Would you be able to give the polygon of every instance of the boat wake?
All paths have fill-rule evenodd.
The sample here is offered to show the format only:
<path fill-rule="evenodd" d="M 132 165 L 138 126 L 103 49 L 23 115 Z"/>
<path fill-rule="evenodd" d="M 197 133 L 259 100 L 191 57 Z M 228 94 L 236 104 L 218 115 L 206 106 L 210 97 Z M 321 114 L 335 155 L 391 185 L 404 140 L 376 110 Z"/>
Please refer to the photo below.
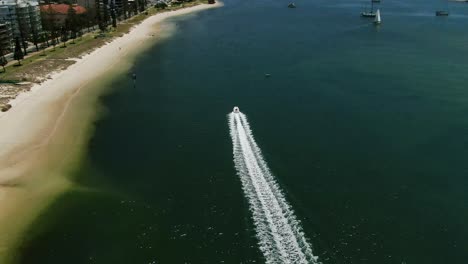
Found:
<path fill-rule="evenodd" d="M 319 264 L 318 257 L 314 256 L 300 224 L 299 220 L 297 220 L 291 207 L 287 202 L 279 186 L 275 180 L 263 158 L 261 151 L 254 139 L 249 124 L 245 115 L 238 110 L 228 115 L 231 138 L 233 143 L 233 150 L 235 166 L 242 183 L 244 193 L 249 201 L 250 208 L 256 229 L 256 235 L 259 241 L 259 245 L 267 263 L 306 263 Z"/>

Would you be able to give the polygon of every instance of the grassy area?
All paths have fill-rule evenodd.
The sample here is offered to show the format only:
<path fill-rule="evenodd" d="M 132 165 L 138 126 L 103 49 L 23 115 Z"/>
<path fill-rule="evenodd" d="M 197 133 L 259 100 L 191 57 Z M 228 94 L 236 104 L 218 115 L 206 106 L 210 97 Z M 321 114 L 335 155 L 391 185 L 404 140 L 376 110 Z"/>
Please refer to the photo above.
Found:
<path fill-rule="evenodd" d="M 63 70 L 75 62 L 70 59 L 77 58 L 98 48 L 115 38 L 120 37 L 129 32 L 132 27 L 140 23 L 148 17 L 158 13 L 167 12 L 197 5 L 203 3 L 207 3 L 207 0 L 196 0 L 196 1 L 184 3 L 180 5 L 167 8 L 168 9 L 157 9 L 152 7 L 139 14 L 119 23 L 116 28 L 112 28 L 108 31 L 103 33 L 93 32 L 86 34 L 82 37 L 75 40 L 73 45 L 70 40 L 64 49 L 63 44 L 57 45 L 55 49 L 49 48 L 44 52 L 40 51 L 22 61 L 22 66 L 12 65 L 7 66 L 5 73 L 0 73 L 0 84 L 23 82 L 39 83 L 47 79 L 49 74 L 55 71 Z"/>

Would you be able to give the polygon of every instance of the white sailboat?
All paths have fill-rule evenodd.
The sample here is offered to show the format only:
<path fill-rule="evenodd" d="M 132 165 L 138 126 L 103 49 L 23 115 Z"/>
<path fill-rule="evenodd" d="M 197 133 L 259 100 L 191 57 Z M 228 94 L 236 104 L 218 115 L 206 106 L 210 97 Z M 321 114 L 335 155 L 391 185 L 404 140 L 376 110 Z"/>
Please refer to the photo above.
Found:
<path fill-rule="evenodd" d="M 375 18 L 374 23 L 374 24 L 378 25 L 381 24 L 381 20 L 380 11 L 381 10 L 377 9 Z"/>

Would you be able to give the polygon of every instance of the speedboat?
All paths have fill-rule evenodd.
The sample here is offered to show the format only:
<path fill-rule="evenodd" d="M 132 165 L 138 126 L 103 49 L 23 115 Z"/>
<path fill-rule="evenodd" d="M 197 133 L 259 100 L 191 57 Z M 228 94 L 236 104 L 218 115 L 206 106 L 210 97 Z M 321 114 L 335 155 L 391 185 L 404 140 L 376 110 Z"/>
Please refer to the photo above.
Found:
<path fill-rule="evenodd" d="M 233 109 L 234 114 L 235 113 L 239 113 L 239 109 L 236 105 Z"/>

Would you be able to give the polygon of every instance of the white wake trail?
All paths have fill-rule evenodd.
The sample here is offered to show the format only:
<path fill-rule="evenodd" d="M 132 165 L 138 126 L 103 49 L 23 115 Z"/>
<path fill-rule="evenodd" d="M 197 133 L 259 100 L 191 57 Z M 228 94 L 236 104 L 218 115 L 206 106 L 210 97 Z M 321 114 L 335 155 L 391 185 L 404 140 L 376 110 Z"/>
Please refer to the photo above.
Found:
<path fill-rule="evenodd" d="M 260 248 L 266 259 L 266 263 L 309 263 L 316 264 L 320 263 L 317 257 L 313 255 L 312 250 L 291 207 L 287 202 L 279 186 L 275 180 L 262 156 L 261 151 L 255 141 L 249 124 L 246 117 L 243 113 L 232 113 L 228 115 L 230 131 L 233 144 L 233 150 L 235 166 L 238 174 L 241 180 L 244 192 L 249 202 L 256 230 L 256 234 L 259 241 Z"/>

